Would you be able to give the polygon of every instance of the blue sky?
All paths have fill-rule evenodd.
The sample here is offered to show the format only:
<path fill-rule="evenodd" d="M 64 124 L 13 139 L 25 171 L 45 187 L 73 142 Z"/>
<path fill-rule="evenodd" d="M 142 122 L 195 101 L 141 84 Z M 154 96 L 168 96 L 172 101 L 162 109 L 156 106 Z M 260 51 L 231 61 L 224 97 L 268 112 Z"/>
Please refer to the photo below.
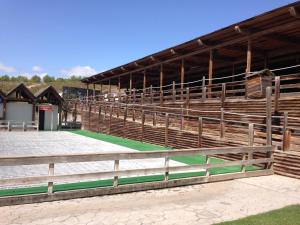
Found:
<path fill-rule="evenodd" d="M 177 0 L 109 0 L 105 1 L 95 0 L 0 0 L 0 74 L 18 75 L 22 74 L 28 76 L 35 74 L 42 75 L 46 73 L 56 77 L 63 77 L 71 74 L 80 75 L 89 75 L 108 69 L 191 39 L 231 24 L 295 1 L 287 0 L 253 0 L 249 1 L 239 0 L 187 0 L 181 1 Z"/>

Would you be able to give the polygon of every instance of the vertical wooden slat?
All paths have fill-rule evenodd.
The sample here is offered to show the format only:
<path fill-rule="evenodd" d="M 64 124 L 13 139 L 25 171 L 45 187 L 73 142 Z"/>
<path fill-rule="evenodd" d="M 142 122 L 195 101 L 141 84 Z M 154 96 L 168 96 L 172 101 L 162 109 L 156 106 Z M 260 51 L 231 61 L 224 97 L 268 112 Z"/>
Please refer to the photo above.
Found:
<path fill-rule="evenodd" d="M 132 73 L 130 73 L 129 87 L 129 101 L 131 104 L 132 96 Z"/>
<path fill-rule="evenodd" d="M 186 107 L 188 110 L 190 103 L 190 92 L 188 86 L 186 89 Z"/>
<path fill-rule="evenodd" d="M 205 86 L 202 90 L 202 101 L 205 101 L 206 99 L 207 88 Z"/>
<path fill-rule="evenodd" d="M 166 148 L 168 145 L 169 131 L 169 115 L 167 112 L 165 115 L 165 144 Z"/>
<path fill-rule="evenodd" d="M 144 70 L 143 75 L 143 92 L 146 88 L 147 79 L 146 74 L 146 70 Z"/>
<path fill-rule="evenodd" d="M 136 111 L 134 106 L 132 106 L 132 121 L 135 121 L 136 117 Z"/>
<path fill-rule="evenodd" d="M 248 39 L 247 46 L 247 51 L 246 66 L 246 76 L 251 72 L 251 68 L 252 56 L 252 44 L 251 39 Z M 245 98 L 249 97 L 248 96 L 248 91 L 247 82 L 245 85 Z M 245 79 L 246 81 L 246 78 Z"/>
<path fill-rule="evenodd" d="M 288 151 L 290 147 L 290 141 L 291 133 L 289 129 L 287 128 L 288 126 L 288 112 L 284 112 L 283 130 L 283 143 L 282 150 L 284 151 Z"/>
<path fill-rule="evenodd" d="M 175 102 L 176 100 L 176 90 L 175 81 L 173 81 L 172 86 L 172 101 Z"/>
<path fill-rule="evenodd" d="M 221 98 L 221 106 L 223 109 L 225 105 L 226 95 L 226 83 L 222 83 L 222 87 Z"/>
<path fill-rule="evenodd" d="M 119 171 L 119 160 L 114 160 L 114 170 L 115 172 Z M 113 185 L 113 187 L 117 187 L 118 185 L 118 176 L 114 176 Z"/>
<path fill-rule="evenodd" d="M 275 112 L 278 112 L 279 110 L 279 106 L 280 90 L 280 76 L 276 76 L 275 79 L 275 95 L 274 104 L 274 108 Z"/>
<path fill-rule="evenodd" d="M 157 114 L 156 109 L 153 113 L 153 126 L 156 126 L 157 122 L 156 124 Z"/>
<path fill-rule="evenodd" d="M 93 84 L 93 100 L 95 100 L 95 84 Z"/>
<path fill-rule="evenodd" d="M 162 92 L 163 88 L 164 73 L 163 72 L 163 64 L 161 64 L 160 67 L 160 92 Z"/>
<path fill-rule="evenodd" d="M 183 100 L 183 91 L 185 79 L 185 72 L 184 59 L 182 59 L 181 62 L 180 77 L 181 77 L 180 81 L 181 83 L 180 87 L 181 91 L 181 98 L 179 99 Z"/>
<path fill-rule="evenodd" d="M 213 62 L 214 50 L 212 49 L 210 49 L 209 63 L 208 74 L 208 98 L 211 98 L 212 97 L 211 92 L 212 90 L 211 89 L 213 74 Z"/>
<path fill-rule="evenodd" d="M 180 125 L 180 129 L 182 132 L 184 125 L 184 117 L 183 106 L 181 106 L 181 119 L 180 117 L 181 121 Z"/>
<path fill-rule="evenodd" d="M 163 90 L 160 90 L 160 106 L 164 105 L 163 104 Z"/>
<path fill-rule="evenodd" d="M 269 146 L 273 145 L 272 144 L 272 98 L 271 100 L 272 91 L 271 87 L 267 87 L 266 92 L 266 144 Z"/>
<path fill-rule="evenodd" d="M 165 166 L 164 164 L 165 168 L 165 171 L 164 180 L 167 181 L 169 180 L 169 158 L 167 155 L 165 158 Z"/>
<path fill-rule="evenodd" d="M 108 132 L 110 135 L 111 131 L 111 124 L 112 120 L 113 108 L 111 104 L 109 112 L 109 130 Z"/>
<path fill-rule="evenodd" d="M 152 105 L 153 101 L 153 87 L 151 84 L 150 89 L 150 102 Z"/>
<path fill-rule="evenodd" d="M 144 129 L 145 119 L 145 115 L 144 110 L 142 110 L 141 118 L 142 126 L 141 130 L 142 129 L 141 141 L 143 142 L 144 138 Z"/>
<path fill-rule="evenodd" d="M 127 106 L 126 104 L 124 111 L 123 126 L 123 137 L 127 136 L 126 135 L 126 123 L 127 115 L 128 111 Z"/>
<path fill-rule="evenodd" d="M 54 174 L 54 163 L 50 163 L 49 165 L 48 174 L 49 176 L 53 176 Z M 53 182 L 48 182 L 48 194 L 53 194 Z"/>
<path fill-rule="evenodd" d="M 199 117 L 198 122 L 198 146 L 199 148 L 202 147 L 202 141 L 203 127 L 203 121 L 202 117 Z"/>
<path fill-rule="evenodd" d="M 224 114 L 224 110 L 225 109 L 221 108 L 220 115 L 220 138 L 224 138 L 225 129 Z"/>

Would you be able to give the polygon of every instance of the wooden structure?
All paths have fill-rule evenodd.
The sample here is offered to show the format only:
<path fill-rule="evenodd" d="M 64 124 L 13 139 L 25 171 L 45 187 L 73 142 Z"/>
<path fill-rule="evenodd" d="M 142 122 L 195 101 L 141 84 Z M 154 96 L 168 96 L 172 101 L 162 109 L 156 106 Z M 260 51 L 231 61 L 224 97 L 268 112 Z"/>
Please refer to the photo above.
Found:
<path fill-rule="evenodd" d="M 143 96 L 150 95 L 151 90 L 157 92 L 156 95 L 164 97 L 169 95 L 169 92 L 165 91 L 167 87 L 171 87 L 174 81 L 176 83 L 177 93 L 181 93 L 180 98 L 182 99 L 186 92 L 186 88 L 199 87 L 203 83 L 206 87 L 205 97 L 209 98 L 214 96 L 215 85 L 222 83 L 245 81 L 245 76 L 254 71 L 259 71 L 269 67 L 269 69 L 287 67 L 299 63 L 300 41 L 300 26 L 299 15 L 300 3 L 296 2 L 291 4 L 251 18 L 181 44 L 150 55 L 134 61 L 81 80 L 88 85 L 114 85 L 121 89 L 128 89 L 129 102 L 133 99 L 133 94 L 143 94 Z M 241 90 L 236 85 L 233 90 Z"/>
<path fill-rule="evenodd" d="M 36 102 L 39 104 L 51 104 L 52 108 L 52 112 L 48 113 L 44 111 L 38 111 L 39 115 L 39 122 L 40 128 L 38 129 L 43 130 L 48 128 L 45 126 L 47 119 L 47 114 L 51 114 L 54 113 L 55 118 L 51 121 L 53 124 L 49 126 L 51 127 L 52 125 L 52 129 L 56 130 L 58 125 L 58 129 L 62 128 L 61 127 L 62 121 L 62 107 L 64 100 L 52 86 L 49 86 L 41 90 L 35 94 Z M 57 122 L 57 114 L 58 116 L 58 124 Z M 49 118 L 53 115 L 48 115 Z M 48 118 L 49 122 L 51 119 Z"/>
<path fill-rule="evenodd" d="M 252 98 L 265 98 L 266 96 L 266 88 L 268 87 L 272 87 L 272 81 L 274 76 L 272 72 L 266 69 L 267 70 L 260 71 L 246 75 L 246 82 L 247 96 L 245 97 Z"/>
<path fill-rule="evenodd" d="M 153 189 L 159 189 L 163 188 L 220 181 L 241 178 L 266 175 L 270 175 L 274 173 L 269 165 L 268 167 L 261 166 L 265 164 L 270 165 L 273 163 L 272 146 L 265 146 L 261 147 L 235 147 L 204 149 L 206 148 L 186 149 L 147 152 L 113 153 L 101 153 L 79 154 L 59 155 L 37 156 L 0 156 L 0 166 L 15 166 L 45 164 L 49 167 L 49 174 L 45 176 L 41 176 L 18 178 L 9 178 L 0 180 L 0 185 L 16 185 L 33 184 L 48 183 L 48 193 L 29 195 L 0 197 L 0 206 L 48 201 L 86 197 L 129 192 Z M 114 170 L 110 171 L 67 175 L 55 175 L 54 169 L 57 164 L 62 163 L 85 162 L 92 162 L 95 161 L 114 161 Z M 224 155 L 231 154 L 238 154 L 247 155 L 248 159 L 244 158 L 241 160 L 230 161 L 212 164 L 208 162 L 204 164 L 199 165 L 169 166 L 169 158 L 175 156 L 194 156 L 198 155 L 211 156 L 220 154 Z M 89 189 L 67 191 L 57 192 L 53 192 L 53 186 L 57 182 L 70 182 L 85 179 L 104 179 L 113 178 L 113 186 Z M 121 160 L 146 159 L 151 158 L 165 158 L 165 163 L 163 167 L 122 170 L 118 167 Z M 119 177 L 138 176 L 144 176 L 151 174 L 164 174 L 164 180 L 151 182 L 123 185 L 118 185 Z M 204 175 L 195 177 L 176 179 L 169 180 L 169 173 L 183 172 L 192 170 L 199 171 L 205 171 Z M 209 169 L 226 167 L 227 166 L 241 166 L 241 171 L 232 173 L 213 175 L 209 174 Z M 256 153 L 271 153 L 267 156 L 263 158 L 255 159 L 248 157 Z M 244 167 L 250 165 L 254 165 L 259 166 L 259 169 L 254 171 L 246 171 Z"/>

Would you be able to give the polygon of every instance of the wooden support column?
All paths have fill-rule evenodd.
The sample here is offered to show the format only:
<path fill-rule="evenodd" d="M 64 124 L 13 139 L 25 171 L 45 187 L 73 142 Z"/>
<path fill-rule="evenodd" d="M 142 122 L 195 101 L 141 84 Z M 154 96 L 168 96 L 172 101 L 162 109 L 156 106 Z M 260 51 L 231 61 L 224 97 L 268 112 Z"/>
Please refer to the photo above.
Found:
<path fill-rule="evenodd" d="M 118 80 L 118 92 L 120 95 L 121 89 L 121 78 L 119 75 Z M 119 100 L 120 102 L 120 99 Z"/>
<path fill-rule="evenodd" d="M 248 127 L 248 144 L 251 148 L 254 144 L 254 124 L 252 123 L 250 123 Z M 249 152 L 248 159 L 253 159 L 253 152 L 251 152 L 250 154 Z"/>
<path fill-rule="evenodd" d="M 144 137 L 144 129 L 145 119 L 145 115 L 144 110 L 142 110 L 141 119 L 142 125 L 142 129 L 141 140 L 143 143 Z"/>
<path fill-rule="evenodd" d="M 213 64 L 214 50 L 212 49 L 210 49 L 209 63 L 208 74 L 208 98 L 211 98 L 212 96 L 211 91 L 213 90 L 211 89 L 213 74 Z"/>
<path fill-rule="evenodd" d="M 172 101 L 175 102 L 176 100 L 176 90 L 175 81 L 173 81 L 172 86 Z"/>
<path fill-rule="evenodd" d="M 163 71 L 163 64 L 161 64 L 160 67 L 160 90 L 162 93 L 163 87 L 164 74 Z"/>
<path fill-rule="evenodd" d="M 283 130 L 283 134 L 282 149 L 284 151 L 288 151 L 290 148 L 290 143 L 291 133 L 290 129 L 286 128 L 288 127 L 288 112 L 284 112 Z"/>
<path fill-rule="evenodd" d="M 181 95 L 180 99 L 183 100 L 183 91 L 185 79 L 185 72 L 184 59 L 182 59 L 181 62 L 180 77 L 181 77 L 180 82 L 181 82 L 180 87 L 181 91 Z"/>
<path fill-rule="evenodd" d="M 226 95 L 226 83 L 222 83 L 222 87 L 221 98 L 221 106 L 223 109 L 225 105 Z"/>
<path fill-rule="evenodd" d="M 50 163 L 49 165 L 48 172 L 48 176 L 53 176 L 54 174 L 54 163 Z M 53 194 L 53 182 L 48 182 L 48 193 L 49 195 Z"/>
<path fill-rule="evenodd" d="M 266 144 L 267 146 L 271 146 L 272 144 L 272 95 L 272 87 L 267 87 L 266 92 Z"/>
<path fill-rule="evenodd" d="M 202 147 L 202 141 L 203 127 L 203 121 L 202 117 L 199 117 L 198 122 L 198 146 L 199 148 Z"/>
<path fill-rule="evenodd" d="M 279 106 L 280 90 L 280 76 L 276 76 L 275 79 L 275 92 L 274 107 L 274 111 L 277 112 L 279 111 Z"/>
<path fill-rule="evenodd" d="M 251 70 L 252 54 L 252 46 L 251 39 L 248 39 L 247 48 L 247 52 L 246 67 L 246 76 L 252 71 Z M 245 98 L 247 98 L 248 94 L 247 85 L 245 85 Z M 246 83 L 246 78 L 245 76 L 245 81 Z"/>
<path fill-rule="evenodd" d="M 96 96 L 95 91 L 95 84 L 93 84 L 93 99 L 94 101 Z"/>
<path fill-rule="evenodd" d="M 89 84 L 87 84 L 86 87 L 86 102 L 88 105 L 89 99 Z"/>
<path fill-rule="evenodd" d="M 130 73 L 129 87 L 129 101 L 131 104 L 132 87 L 132 73 Z"/>
<path fill-rule="evenodd" d="M 169 115 L 167 112 L 165 115 L 165 145 L 167 148 L 168 144 L 168 138 L 169 134 L 168 136 L 169 131 L 168 133 L 169 127 Z"/>
<path fill-rule="evenodd" d="M 205 76 L 203 76 L 202 81 L 202 100 L 205 101 L 206 97 L 206 91 L 205 80 Z"/>
<path fill-rule="evenodd" d="M 150 89 L 150 102 L 152 105 L 153 101 L 153 88 L 151 84 Z"/>
<path fill-rule="evenodd" d="M 189 109 L 190 101 L 190 92 L 188 86 L 186 89 L 186 108 Z"/>
<path fill-rule="evenodd" d="M 224 138 L 225 130 L 224 114 L 224 110 L 225 109 L 221 108 L 220 121 L 220 137 L 221 139 Z"/>
<path fill-rule="evenodd" d="M 144 70 L 143 75 L 143 93 L 145 91 L 147 82 L 146 71 L 147 70 Z"/>

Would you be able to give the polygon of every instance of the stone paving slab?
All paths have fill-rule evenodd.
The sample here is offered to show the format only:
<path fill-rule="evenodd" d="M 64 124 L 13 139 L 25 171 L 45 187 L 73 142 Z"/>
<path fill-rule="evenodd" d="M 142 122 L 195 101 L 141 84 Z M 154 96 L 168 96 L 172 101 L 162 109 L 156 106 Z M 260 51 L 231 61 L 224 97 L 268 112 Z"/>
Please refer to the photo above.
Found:
<path fill-rule="evenodd" d="M 243 217 L 276 209 L 292 204 L 300 204 L 300 180 L 275 175 L 269 176 L 242 179 L 236 180 L 160 190 L 158 190 L 89 198 L 25 205 L 0 207 L 0 225 L 15 225 L 19 224 L 30 225 L 40 225 L 44 224 L 53 225 L 63 224 L 68 225 L 77 225 L 81 224 L 96 225 L 122 225 L 126 224 L 135 225 L 180 225 L 184 224 L 193 225 L 204 225 L 241 218 Z"/>
<path fill-rule="evenodd" d="M 136 150 L 95 139 L 63 131 L 53 132 L 34 132 L 27 131 L 29 132 L 0 132 L 0 155 L 34 155 L 57 154 L 84 153 L 92 153 L 99 152 L 103 153 L 108 152 L 131 152 Z M 69 174 L 82 173 L 97 172 L 113 170 L 113 161 L 102 161 L 100 162 L 63 163 L 55 165 L 55 174 Z M 28 176 L 33 176 L 46 175 L 48 172 L 48 165 L 16 166 L 3 166 L 0 170 L 0 178 L 8 178 Z M 164 166 L 164 159 L 140 159 L 136 160 L 122 160 L 120 163 L 120 169 L 132 169 L 158 167 Z M 170 162 L 170 166 L 175 166 L 184 165 L 184 164 L 171 160 Z"/>

